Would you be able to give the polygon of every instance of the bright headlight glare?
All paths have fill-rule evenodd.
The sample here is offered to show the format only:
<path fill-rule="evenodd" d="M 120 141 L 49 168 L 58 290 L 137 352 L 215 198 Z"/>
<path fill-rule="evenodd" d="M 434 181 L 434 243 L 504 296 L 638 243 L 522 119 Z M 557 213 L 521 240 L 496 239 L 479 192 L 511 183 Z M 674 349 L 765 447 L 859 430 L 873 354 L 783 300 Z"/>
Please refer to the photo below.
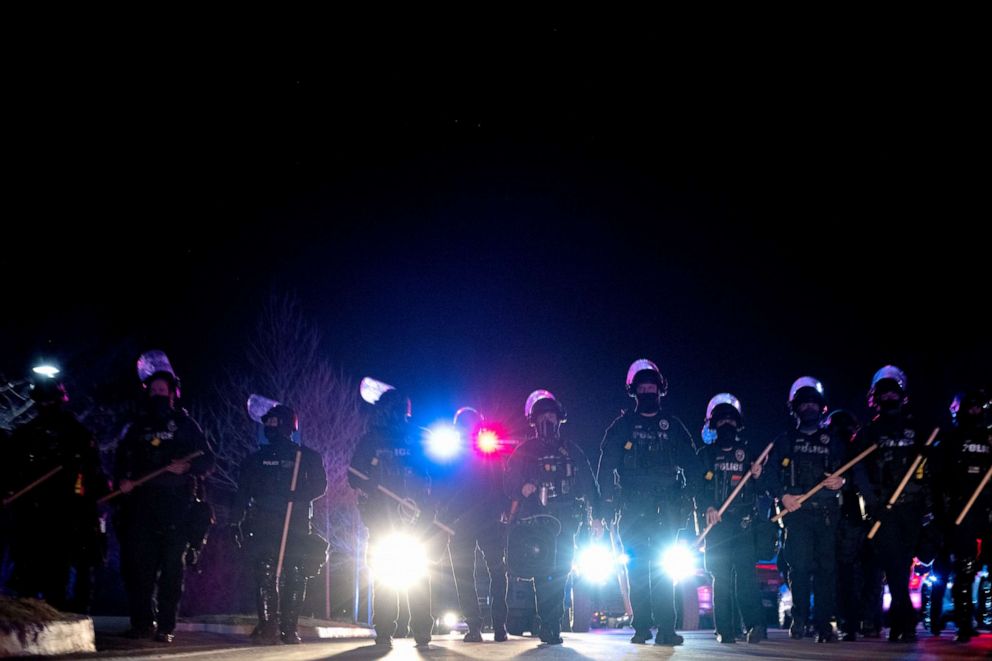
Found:
<path fill-rule="evenodd" d="M 695 574 L 697 565 L 697 561 L 696 556 L 692 553 L 688 547 L 682 544 L 675 544 L 664 551 L 660 560 L 662 569 L 676 582 L 687 578 Z"/>
<path fill-rule="evenodd" d="M 590 583 L 600 585 L 605 583 L 612 577 L 616 575 L 616 568 L 618 564 L 624 564 L 627 559 L 625 554 L 616 555 L 608 548 L 599 544 L 592 544 L 579 550 L 574 564 L 576 572 L 582 579 Z"/>
<path fill-rule="evenodd" d="M 389 536 L 374 544 L 370 550 L 369 566 L 375 579 L 395 589 L 404 589 L 427 575 L 428 563 L 424 545 L 408 535 L 398 533 Z"/>

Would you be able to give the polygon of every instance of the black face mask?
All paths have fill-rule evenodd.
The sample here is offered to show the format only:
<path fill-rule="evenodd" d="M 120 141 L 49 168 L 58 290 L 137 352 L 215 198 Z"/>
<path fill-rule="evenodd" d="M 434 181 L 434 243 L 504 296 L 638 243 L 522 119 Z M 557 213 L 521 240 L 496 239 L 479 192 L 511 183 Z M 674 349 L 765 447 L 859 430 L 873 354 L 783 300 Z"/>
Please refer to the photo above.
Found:
<path fill-rule="evenodd" d="M 282 429 L 278 427 L 264 427 L 264 435 L 269 442 L 274 444 L 282 442 L 287 442 L 291 441 L 291 437 L 286 435 Z"/>
<path fill-rule="evenodd" d="M 548 443 L 557 442 L 559 438 L 558 429 L 558 425 L 556 422 L 549 420 L 542 420 L 537 422 L 536 429 L 538 439 Z"/>
<path fill-rule="evenodd" d="M 637 403 L 636 407 L 637 413 L 644 413 L 649 414 L 658 412 L 660 409 L 660 396 L 656 393 L 637 393 L 636 398 Z"/>
<path fill-rule="evenodd" d="M 819 409 L 799 411 L 797 415 L 800 425 L 801 426 L 814 426 L 819 422 L 821 414 Z"/>
<path fill-rule="evenodd" d="M 899 413 L 902 407 L 902 402 L 898 399 L 883 399 L 878 402 L 880 412 L 885 415 L 893 415 Z"/>
<path fill-rule="evenodd" d="M 717 428 L 717 442 L 723 447 L 728 447 L 736 443 L 737 431 L 733 426 L 726 424 Z"/>
<path fill-rule="evenodd" d="M 149 398 L 149 409 L 152 414 L 159 417 L 164 417 L 168 414 L 172 407 L 171 406 L 170 398 L 166 396 L 154 395 Z"/>

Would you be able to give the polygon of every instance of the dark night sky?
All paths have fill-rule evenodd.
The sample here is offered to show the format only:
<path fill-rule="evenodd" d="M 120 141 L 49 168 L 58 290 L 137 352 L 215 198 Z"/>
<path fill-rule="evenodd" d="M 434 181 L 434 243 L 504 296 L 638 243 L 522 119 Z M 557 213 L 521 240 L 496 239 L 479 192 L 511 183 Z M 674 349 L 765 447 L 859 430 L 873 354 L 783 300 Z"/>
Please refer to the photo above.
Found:
<path fill-rule="evenodd" d="M 967 20 L 896 25 L 889 21 L 815 34 L 801 21 L 787 37 L 737 32 L 732 40 L 703 23 L 626 19 L 620 24 L 517 17 L 430 28 L 390 28 L 329 18 L 324 30 L 225 31 L 102 38 L 95 32 L 39 36 L 20 52 L 8 88 L 12 174 L 7 219 L 20 224 L 3 248 L 9 302 L 0 327 L 0 372 L 14 379 L 40 351 L 58 356 L 69 367 L 118 347 L 120 371 L 131 370 L 136 351 L 164 347 L 184 377 L 188 396 L 239 349 L 233 344 L 269 290 L 293 291 L 324 333 L 327 356 L 356 378 L 369 373 L 412 390 L 416 408 L 445 415 L 461 404 L 520 408 L 528 391 L 547 386 L 566 401 L 576 436 L 597 437 L 622 404 L 626 365 L 643 355 L 657 361 L 672 383 L 672 403 L 695 432 L 708 396 L 727 389 L 739 395 L 758 434 L 782 424 L 783 401 L 791 380 L 808 372 L 822 378 L 834 403 L 859 408 L 873 370 L 890 361 L 905 367 L 925 418 L 937 417 L 955 388 L 990 376 L 989 331 L 977 322 L 989 298 L 988 129 L 980 43 L 960 31 Z"/>

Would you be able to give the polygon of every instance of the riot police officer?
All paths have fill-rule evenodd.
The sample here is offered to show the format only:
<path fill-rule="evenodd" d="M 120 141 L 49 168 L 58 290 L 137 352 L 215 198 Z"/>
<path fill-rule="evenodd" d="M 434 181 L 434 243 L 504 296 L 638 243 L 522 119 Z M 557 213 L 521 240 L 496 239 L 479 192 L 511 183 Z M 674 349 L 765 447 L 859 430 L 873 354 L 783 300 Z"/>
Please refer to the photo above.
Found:
<path fill-rule="evenodd" d="M 634 362 L 628 370 L 626 381 L 627 392 L 636 402 L 634 410 L 625 412 L 610 425 L 602 441 L 597 477 L 603 493 L 604 505 L 619 513 L 619 533 L 630 558 L 628 570 L 630 576 L 634 634 L 631 643 L 644 644 L 652 638 L 651 627 L 657 625 L 656 645 L 681 645 L 684 639 L 675 632 L 674 582 L 656 564 L 665 549 L 676 542 L 679 530 L 685 527 L 691 508 L 691 500 L 698 490 L 700 473 L 694 443 L 682 420 L 661 408 L 661 400 L 667 394 L 668 384 L 656 365 L 645 358 Z"/>
<path fill-rule="evenodd" d="M 757 490 L 750 480 L 722 515 L 717 511 L 748 472 L 760 477 L 762 466 L 754 464 L 756 456 L 742 436 L 743 422 L 741 403 L 731 393 L 722 393 L 713 397 L 708 404 L 703 433 L 705 445 L 700 451 L 700 468 L 704 471 L 697 506 L 705 512 L 707 526 L 713 525 L 705 540 L 705 568 L 713 575 L 713 606 L 716 634 L 719 642 L 733 644 L 736 640 L 732 613 L 739 606 L 749 643 L 758 643 L 767 637 L 759 593 L 755 566 L 758 560 L 758 531 Z"/>
<path fill-rule="evenodd" d="M 909 580 L 923 519 L 931 503 L 928 466 L 924 463 L 917 469 L 891 509 L 885 507 L 918 454 L 924 453 L 924 439 L 907 408 L 909 401 L 906 376 L 898 367 L 887 365 L 877 371 L 873 377 L 868 395 L 868 404 L 874 416 L 869 424 L 860 431 L 855 441 L 857 451 L 877 443 L 878 449 L 853 468 L 857 490 L 865 497 L 871 518 L 882 523 L 873 541 L 874 554 L 884 571 L 891 596 L 889 640 L 893 642 L 911 642 L 916 640 L 916 615 L 909 594 Z"/>
<path fill-rule="evenodd" d="M 7 497 L 54 470 L 50 477 L 12 503 L 13 523 L 11 550 L 14 568 L 10 583 L 22 597 L 41 597 L 58 609 L 88 613 L 92 592 L 93 570 L 103 559 L 104 538 L 103 521 L 98 512 L 97 500 L 108 493 L 108 480 L 102 469 L 97 445 L 91 433 L 63 405 L 69 400 L 64 386 L 56 377 L 38 376 L 33 379 L 30 395 L 38 414 L 34 418 L 14 431 L 10 440 L 11 454 L 4 463 L 3 495 Z"/>
<path fill-rule="evenodd" d="M 967 642 L 978 633 L 974 625 L 974 608 L 972 600 L 972 588 L 978 568 L 978 548 L 986 549 L 992 547 L 992 487 L 986 485 L 959 525 L 958 517 L 992 466 L 992 432 L 990 414 L 992 403 L 988 393 L 980 388 L 957 394 L 950 407 L 953 427 L 941 440 L 936 455 L 939 461 L 935 469 L 939 493 L 943 502 L 941 528 L 948 541 L 955 575 L 953 588 L 954 616 L 958 631 L 955 639 L 960 642 Z"/>
<path fill-rule="evenodd" d="M 598 488 L 586 456 L 578 446 L 562 438 L 560 428 L 567 416 L 564 408 L 551 392 L 537 389 L 525 401 L 525 415 L 534 435 L 516 449 L 508 460 L 504 482 L 507 496 L 513 501 L 514 522 L 508 534 L 507 560 L 510 571 L 517 577 L 534 579 L 538 614 L 541 620 L 540 639 L 546 645 L 557 645 L 563 642 L 560 636 L 567 579 L 572 567 L 575 537 L 582 523 L 591 525 L 595 534 L 602 534 Z"/>
<path fill-rule="evenodd" d="M 323 495 L 326 489 L 326 475 L 320 454 L 311 449 L 293 442 L 293 435 L 298 429 L 298 420 L 294 409 L 278 403 L 261 417 L 267 444 L 246 458 L 241 466 L 235 511 L 240 513 L 242 540 L 250 555 L 255 577 L 258 623 L 252 634 L 253 640 L 263 644 L 274 644 L 280 640 L 289 644 L 300 643 L 297 622 L 306 592 L 307 580 L 317 574 L 326 557 L 327 543 L 312 532 L 312 501 Z M 283 537 L 287 514 L 289 519 L 284 542 Z"/>
<path fill-rule="evenodd" d="M 183 585 L 184 563 L 189 541 L 189 520 L 196 498 L 197 480 L 213 469 L 214 455 L 199 425 L 176 402 L 180 395 L 180 383 L 164 353 L 148 352 L 139 359 L 138 371 L 147 392 L 143 410 L 130 424 L 116 451 L 114 461 L 114 481 L 123 494 L 116 501 L 119 507 L 116 522 L 121 548 L 121 569 L 128 594 L 131 626 L 127 636 L 138 638 L 153 636 L 159 642 L 172 643 Z M 152 480 L 136 486 L 134 482 L 159 469 L 166 469 Z"/>
<path fill-rule="evenodd" d="M 374 586 L 373 599 L 373 623 L 376 633 L 376 646 L 389 648 L 396 632 L 400 598 L 404 593 L 409 605 L 410 625 L 417 646 L 426 647 L 430 642 L 434 619 L 431 613 L 430 577 L 424 566 L 409 569 L 409 574 L 390 581 L 388 561 L 405 561 L 415 554 L 421 558 L 437 559 L 448 538 L 441 539 L 433 523 L 436 512 L 436 505 L 421 448 L 411 436 L 409 421 L 412 412 L 410 399 L 394 388 L 383 392 L 375 404 L 369 430 L 359 441 L 350 464 L 349 484 L 358 491 L 360 515 L 369 532 L 369 545 Z M 399 503 L 379 486 L 403 500 Z"/>
<path fill-rule="evenodd" d="M 794 420 L 794 428 L 777 437 L 762 479 L 769 493 L 779 500 L 789 515 L 785 518 L 786 534 L 785 545 L 789 567 L 789 581 L 793 599 L 791 637 L 802 638 L 810 615 L 810 594 L 815 593 L 815 626 L 817 642 L 832 642 L 834 638 L 831 620 L 834 614 L 836 595 L 836 534 L 839 517 L 839 491 L 846 480 L 842 477 L 829 478 L 824 488 L 803 503 L 798 502 L 798 497 L 813 488 L 841 465 L 846 453 L 846 447 L 820 426 L 827 409 L 823 385 L 815 378 L 806 376 L 798 379 L 791 386 L 788 399 L 789 410 Z"/>

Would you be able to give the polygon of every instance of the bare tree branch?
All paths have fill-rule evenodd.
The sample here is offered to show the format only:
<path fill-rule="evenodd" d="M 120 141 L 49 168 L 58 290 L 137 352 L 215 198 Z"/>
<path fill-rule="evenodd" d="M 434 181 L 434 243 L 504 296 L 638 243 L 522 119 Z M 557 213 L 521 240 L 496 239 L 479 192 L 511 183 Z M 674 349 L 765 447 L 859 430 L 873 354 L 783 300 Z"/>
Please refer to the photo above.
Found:
<path fill-rule="evenodd" d="M 347 484 L 346 471 L 355 443 L 364 431 L 365 424 L 359 401 L 357 384 L 320 355 L 321 334 L 306 318 L 293 297 L 273 295 L 262 309 L 256 326 L 247 343 L 246 355 L 247 367 L 243 372 L 227 373 L 216 389 L 215 404 L 195 417 L 204 422 L 205 430 L 218 455 L 217 468 L 212 477 L 214 486 L 230 490 L 236 489 L 239 467 L 245 456 L 257 449 L 257 425 L 248 418 L 245 405 L 249 394 L 257 393 L 292 406 L 298 414 L 303 443 L 321 453 L 328 476 L 327 494 L 315 504 L 315 526 L 331 542 L 333 550 L 348 552 L 354 548 L 355 497 Z"/>

